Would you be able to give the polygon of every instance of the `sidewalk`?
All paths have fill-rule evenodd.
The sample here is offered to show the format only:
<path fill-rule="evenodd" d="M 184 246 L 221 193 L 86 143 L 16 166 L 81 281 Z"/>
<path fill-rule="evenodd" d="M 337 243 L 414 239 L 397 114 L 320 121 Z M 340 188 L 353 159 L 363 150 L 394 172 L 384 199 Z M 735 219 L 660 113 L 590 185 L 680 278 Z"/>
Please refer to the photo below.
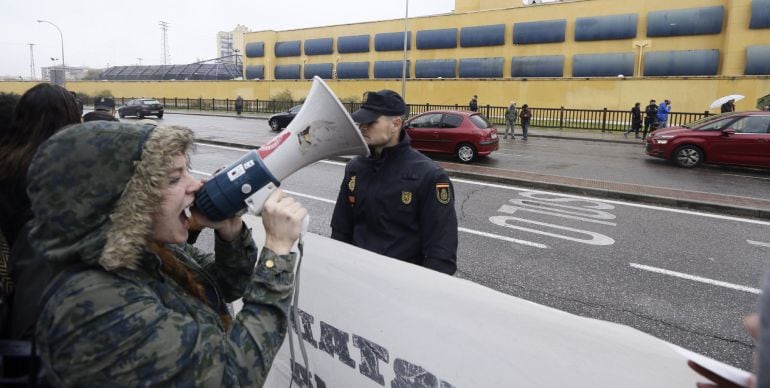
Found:
<path fill-rule="evenodd" d="M 627 138 L 623 136 L 623 132 L 603 132 L 599 130 L 567 129 L 531 127 L 528 132 L 528 136 L 536 137 L 575 140 L 580 140 L 617 143 L 630 144 L 642 144 L 642 139 L 634 139 L 632 134 Z M 200 115 L 205 116 L 234 117 L 238 116 L 234 112 L 230 111 L 171 110 L 165 110 L 165 114 Z M 262 113 L 256 113 L 244 112 L 240 117 L 243 118 L 267 120 L 272 114 Z M 505 125 L 496 125 L 500 136 L 504 131 Z M 521 128 L 517 123 L 517 133 L 520 133 Z"/>
<path fill-rule="evenodd" d="M 462 178 L 527 187 L 535 189 L 550 190 L 574 194 L 674 207 L 738 216 L 770 220 L 770 200 L 764 199 L 695 191 L 682 190 L 646 185 L 622 183 L 592 179 L 586 179 L 549 175 L 516 170 L 512 168 L 496 168 L 476 165 L 445 162 L 437 161 L 453 177 Z M 532 127 L 529 131 L 529 137 L 536 137 L 638 145 L 642 146 L 642 141 L 631 136 L 625 138 L 622 132 L 604 132 L 593 130 L 556 129 Z M 167 110 L 167 114 L 178 114 L 232 117 L 236 116 L 234 112 Z M 201 143 L 206 143 L 251 149 L 255 146 L 235 142 L 206 139 L 198 139 Z M 242 113 L 241 118 L 258 119 L 267 119 L 269 114 Z M 498 126 L 498 133 L 505 129 Z M 335 159 L 345 161 L 345 157 Z"/>

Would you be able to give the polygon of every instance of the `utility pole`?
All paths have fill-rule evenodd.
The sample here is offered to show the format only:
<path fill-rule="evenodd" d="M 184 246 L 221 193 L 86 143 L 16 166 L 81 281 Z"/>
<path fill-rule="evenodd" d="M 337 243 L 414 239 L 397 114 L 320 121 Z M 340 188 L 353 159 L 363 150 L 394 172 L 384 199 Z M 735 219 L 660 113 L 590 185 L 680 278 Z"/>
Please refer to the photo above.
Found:
<path fill-rule="evenodd" d="M 406 84 L 407 62 L 407 58 L 408 36 L 408 5 L 409 1 L 407 0 L 406 1 L 405 9 L 404 26 L 403 54 L 402 67 L 402 91 L 401 95 L 405 102 L 406 100 Z"/>
<path fill-rule="evenodd" d="M 36 78 L 36 74 L 35 76 L 36 71 L 35 69 L 34 54 L 33 49 L 34 43 L 28 43 L 30 50 L 30 70 L 31 80 L 35 80 Z"/>
<path fill-rule="evenodd" d="M 164 21 L 160 21 L 159 24 L 161 28 L 162 33 L 161 42 L 161 65 L 167 65 L 170 61 L 170 57 L 168 43 L 168 30 L 169 26 L 168 22 Z"/>

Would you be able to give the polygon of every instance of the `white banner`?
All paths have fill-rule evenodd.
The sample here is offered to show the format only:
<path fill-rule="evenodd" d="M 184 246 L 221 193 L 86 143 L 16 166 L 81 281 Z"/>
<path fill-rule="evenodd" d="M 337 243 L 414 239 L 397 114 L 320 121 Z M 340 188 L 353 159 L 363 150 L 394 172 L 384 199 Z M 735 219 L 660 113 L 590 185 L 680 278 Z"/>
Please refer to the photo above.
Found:
<path fill-rule="evenodd" d="M 687 358 L 671 344 L 627 326 L 578 316 L 503 294 L 477 284 L 388 258 L 308 232 L 305 237 L 305 255 L 301 267 L 299 290 L 300 333 L 294 333 L 295 373 L 294 387 L 336 388 L 341 387 L 507 387 L 693 387 L 700 378 L 686 366 Z M 289 387 L 292 378 L 288 336 L 267 380 L 266 387 Z M 303 340 L 308 359 L 309 385 L 304 374 L 304 363 L 298 343 L 299 336 Z M 739 378 L 745 378 L 741 371 L 712 360 L 727 371 L 738 373 Z M 259 227 L 250 216 L 247 221 L 259 235 Z M 264 240 L 261 236 L 254 236 L 260 242 Z"/>

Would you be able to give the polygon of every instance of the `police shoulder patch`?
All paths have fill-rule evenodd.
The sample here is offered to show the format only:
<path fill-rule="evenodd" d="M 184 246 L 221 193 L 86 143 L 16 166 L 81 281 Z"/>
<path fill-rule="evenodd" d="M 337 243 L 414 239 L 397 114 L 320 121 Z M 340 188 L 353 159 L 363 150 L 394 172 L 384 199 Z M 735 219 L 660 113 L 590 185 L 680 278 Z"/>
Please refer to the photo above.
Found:
<path fill-rule="evenodd" d="M 451 200 L 450 187 L 449 183 L 436 183 L 436 197 L 438 202 L 445 205 L 449 204 Z"/>
<path fill-rule="evenodd" d="M 355 190 L 356 180 L 356 176 L 354 175 L 350 177 L 348 184 L 348 188 L 350 192 L 353 192 Z"/>

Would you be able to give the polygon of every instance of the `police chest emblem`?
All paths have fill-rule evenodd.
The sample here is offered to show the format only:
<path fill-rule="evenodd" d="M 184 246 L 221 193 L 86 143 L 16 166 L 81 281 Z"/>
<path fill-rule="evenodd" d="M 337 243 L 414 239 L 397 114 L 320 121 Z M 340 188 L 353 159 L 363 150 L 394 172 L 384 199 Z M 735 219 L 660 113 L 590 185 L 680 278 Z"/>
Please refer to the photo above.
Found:
<path fill-rule="evenodd" d="M 449 183 L 436 183 L 436 197 L 438 202 L 442 204 L 449 204 L 451 197 L 449 186 Z"/>
<path fill-rule="evenodd" d="M 356 180 L 356 176 L 354 175 L 355 176 L 351 176 L 348 183 L 348 188 L 350 192 L 353 192 L 355 190 Z"/>
<path fill-rule="evenodd" d="M 412 199 L 412 193 L 407 191 L 402 191 L 402 197 L 401 197 L 403 204 L 407 205 L 411 203 Z"/>

